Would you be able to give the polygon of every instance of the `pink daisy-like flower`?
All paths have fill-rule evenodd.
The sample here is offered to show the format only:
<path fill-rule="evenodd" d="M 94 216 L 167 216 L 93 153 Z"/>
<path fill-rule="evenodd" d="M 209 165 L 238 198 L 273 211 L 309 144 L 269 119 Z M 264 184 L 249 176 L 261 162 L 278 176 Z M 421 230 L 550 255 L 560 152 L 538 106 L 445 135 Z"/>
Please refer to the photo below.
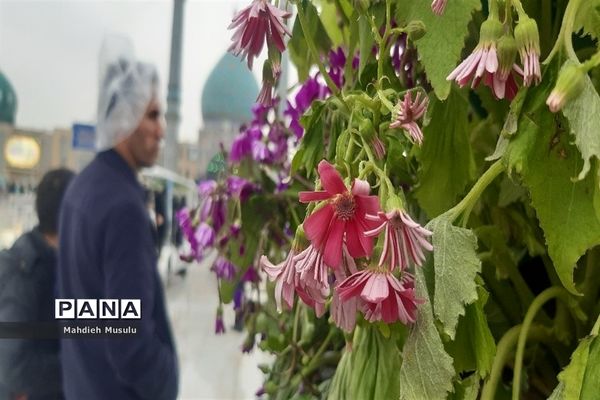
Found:
<path fill-rule="evenodd" d="M 368 236 L 376 236 L 385 230 L 383 250 L 379 262 L 379 266 L 383 266 L 389 258 L 390 268 L 392 270 L 397 267 L 402 271 L 406 269 L 410 259 L 416 265 L 421 266 L 426 257 L 423 250 L 432 251 L 433 247 L 427 239 L 433 233 L 412 220 L 408 214 L 399 209 L 395 209 L 387 213 L 380 212 L 376 215 L 367 215 L 367 219 L 381 223 L 378 227 L 370 231 L 364 233 Z"/>
<path fill-rule="evenodd" d="M 290 18 L 291 13 L 282 10 L 272 5 L 266 0 L 253 0 L 251 4 L 236 14 L 228 28 L 229 29 L 236 29 L 231 41 L 233 42 L 228 50 L 237 56 L 242 55 L 242 58 L 247 58 L 249 68 L 252 68 L 253 61 L 261 52 L 266 38 L 269 43 L 273 43 L 280 52 L 285 51 L 285 44 L 283 38 L 285 34 L 292 36 L 283 19 Z"/>
<path fill-rule="evenodd" d="M 460 87 L 464 87 L 468 82 L 472 80 L 471 88 L 475 88 L 478 84 L 485 73 L 492 74 L 496 73 L 498 66 L 498 59 L 496 49 L 496 43 L 502 33 L 503 28 L 501 23 L 495 19 L 488 19 L 482 25 L 480 31 L 480 42 L 470 55 L 448 75 L 447 80 L 456 80 Z"/>
<path fill-rule="evenodd" d="M 415 298 L 413 283 L 410 279 L 410 275 L 406 274 L 402 282 L 397 279 L 388 268 L 369 268 L 358 272 L 345 279 L 337 288 L 341 301 L 346 301 L 353 298 L 358 297 L 364 301 L 363 307 L 365 318 L 371 322 L 382 321 L 389 323 L 400 321 L 405 324 L 412 323 L 416 320 L 416 311 L 417 305 L 420 301 Z"/>
<path fill-rule="evenodd" d="M 372 223 L 365 218 L 366 213 L 375 214 L 379 211 L 379 197 L 369 195 L 370 189 L 369 183 L 355 178 L 351 189 L 347 188 L 338 171 L 328 161 L 322 160 L 317 167 L 324 191 L 300 192 L 299 196 L 300 202 L 325 201 L 325 205 L 315 211 L 305 220 L 303 224 L 306 235 L 311 241 L 314 247 L 320 250 L 323 254 L 323 260 L 330 268 L 337 268 L 340 264 L 342 257 L 342 244 L 345 239 L 350 255 L 356 258 L 371 255 L 373 248 L 373 239 L 363 235 L 365 231 L 372 229 Z"/>
<path fill-rule="evenodd" d="M 428 103 L 429 101 L 427 96 L 422 97 L 422 93 L 418 92 L 413 102 L 411 92 L 407 92 L 402 101 L 398 102 L 396 109 L 396 116 L 395 121 L 390 124 L 390 128 L 403 128 L 408 132 L 411 139 L 419 145 L 421 145 L 423 140 L 423 134 L 419 126 L 416 121 L 423 117 L 427 109 Z"/>
<path fill-rule="evenodd" d="M 447 3 L 447 0 L 433 0 L 431 6 L 433 13 L 439 16 L 441 16 L 443 13 Z"/>

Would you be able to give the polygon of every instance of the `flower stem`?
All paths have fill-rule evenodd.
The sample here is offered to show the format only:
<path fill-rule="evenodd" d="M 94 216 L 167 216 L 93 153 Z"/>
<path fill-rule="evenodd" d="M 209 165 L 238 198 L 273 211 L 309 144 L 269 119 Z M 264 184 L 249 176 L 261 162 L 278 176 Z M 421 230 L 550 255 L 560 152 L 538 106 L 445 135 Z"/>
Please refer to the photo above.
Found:
<path fill-rule="evenodd" d="M 560 299 L 566 304 L 568 304 L 568 293 L 563 287 L 554 286 L 545 290 L 536 297 L 530 306 L 526 314 L 520 331 L 518 337 L 517 352 L 516 352 L 514 368 L 512 392 L 512 400 L 518 400 L 520 396 L 521 380 L 521 376 L 525 345 L 527 339 L 527 335 L 536 314 L 546 302 L 556 297 Z"/>
<path fill-rule="evenodd" d="M 466 196 L 454 207 L 448 211 L 453 222 L 461 213 L 467 210 L 471 210 L 476 201 L 478 200 L 482 193 L 492 181 L 504 171 L 504 167 L 501 160 L 498 160 L 488 168 L 488 169 L 479 179 L 474 185 Z M 468 219 L 468 213 L 464 218 Z"/>
<path fill-rule="evenodd" d="M 308 30 L 308 26 L 302 5 L 298 1 L 297 6 L 297 13 L 304 36 L 305 40 L 321 74 L 323 77 L 329 89 L 335 96 L 339 98 L 343 105 L 348 109 L 348 107 L 343 98 L 340 94 L 340 91 L 327 72 L 322 62 L 317 49 L 314 41 Z"/>
<path fill-rule="evenodd" d="M 520 333 L 523 325 L 517 325 L 508 330 L 502 337 L 498 343 L 496 353 L 489 378 L 485 383 L 482 391 L 481 400 L 495 400 L 496 390 L 501 377 L 503 368 L 506 364 L 514 346 L 517 342 Z M 530 328 L 529 338 L 544 341 L 544 340 L 549 341 L 550 337 L 550 329 L 540 325 L 532 325 Z"/>
<path fill-rule="evenodd" d="M 574 50 L 571 35 L 573 30 L 574 22 L 577 12 L 581 3 L 581 0 L 570 0 L 565 11 L 560 32 L 553 48 L 547 58 L 543 62 L 543 64 L 547 64 L 562 47 L 567 51 L 568 57 L 574 61 L 579 62 Z"/>

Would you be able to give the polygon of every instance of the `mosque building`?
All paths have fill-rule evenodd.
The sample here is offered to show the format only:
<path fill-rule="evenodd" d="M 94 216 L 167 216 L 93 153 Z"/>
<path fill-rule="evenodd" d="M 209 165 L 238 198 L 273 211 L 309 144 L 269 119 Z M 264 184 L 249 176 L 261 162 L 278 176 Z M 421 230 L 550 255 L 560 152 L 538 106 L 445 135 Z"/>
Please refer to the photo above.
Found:
<path fill-rule="evenodd" d="M 225 149 L 229 149 L 241 126 L 251 120 L 252 116 L 251 110 L 259 91 L 255 77 L 239 59 L 226 52 L 215 66 L 209 75 L 201 94 L 201 112 L 204 126 L 199 130 L 197 143 L 177 143 L 177 173 L 187 178 L 196 180 L 210 175 L 210 160 L 219 160 L 222 144 Z M 6 191 L 28 191 L 35 187 L 45 172 L 53 168 L 66 167 L 78 172 L 94 157 L 94 150 L 89 146 L 82 146 L 74 136 L 74 129 L 35 130 L 15 126 L 18 101 L 17 93 L 7 77 L 0 71 L 0 193 Z"/>

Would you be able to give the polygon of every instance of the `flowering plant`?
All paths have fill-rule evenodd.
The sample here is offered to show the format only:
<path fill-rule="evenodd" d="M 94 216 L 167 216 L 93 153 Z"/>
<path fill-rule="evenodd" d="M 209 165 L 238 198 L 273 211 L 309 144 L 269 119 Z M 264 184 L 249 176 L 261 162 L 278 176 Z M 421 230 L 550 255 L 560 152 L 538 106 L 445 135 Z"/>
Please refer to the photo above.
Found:
<path fill-rule="evenodd" d="M 232 51 L 252 63 L 266 42 L 269 56 L 263 67 L 263 85 L 251 123 L 243 128 L 228 154 L 229 168 L 219 179 L 200 183 L 201 204 L 197 209 L 180 211 L 180 222 L 192 249 L 187 259 L 201 260 L 209 247 L 219 251 L 212 268 L 218 278 L 221 304 L 233 303 L 248 334 L 243 350 L 250 351 L 255 344 L 276 356 L 272 365 L 261 365 L 266 381 L 258 394 L 274 398 L 331 398 L 472 399 L 517 398 L 588 399 L 597 397 L 597 379 L 600 362 L 599 321 L 600 269 L 597 264 L 600 240 L 600 76 L 599 71 L 600 1 L 450 0 L 419 1 L 371 0 L 296 0 L 284 10 L 278 2 L 256 0 L 234 17 Z M 297 68 L 299 84 L 286 100 L 275 96 L 285 50 Z M 217 311 L 216 332 L 224 332 L 221 305 Z M 292 29 L 285 24 L 295 15 Z"/>

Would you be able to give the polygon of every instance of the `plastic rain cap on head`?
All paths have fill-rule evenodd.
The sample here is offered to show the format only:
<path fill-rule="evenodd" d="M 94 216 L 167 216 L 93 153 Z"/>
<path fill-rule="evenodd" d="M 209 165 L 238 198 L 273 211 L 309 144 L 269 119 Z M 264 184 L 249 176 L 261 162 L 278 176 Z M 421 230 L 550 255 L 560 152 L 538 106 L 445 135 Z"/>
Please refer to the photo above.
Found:
<path fill-rule="evenodd" d="M 139 62 L 135 58 L 132 44 L 126 37 L 112 35 L 104 39 L 100 53 L 98 113 L 97 117 L 96 140 L 96 151 L 102 151 L 113 147 L 133 133 L 143 119 L 147 107 L 151 100 L 155 99 L 160 102 L 158 74 L 155 67 L 151 64 Z"/>

